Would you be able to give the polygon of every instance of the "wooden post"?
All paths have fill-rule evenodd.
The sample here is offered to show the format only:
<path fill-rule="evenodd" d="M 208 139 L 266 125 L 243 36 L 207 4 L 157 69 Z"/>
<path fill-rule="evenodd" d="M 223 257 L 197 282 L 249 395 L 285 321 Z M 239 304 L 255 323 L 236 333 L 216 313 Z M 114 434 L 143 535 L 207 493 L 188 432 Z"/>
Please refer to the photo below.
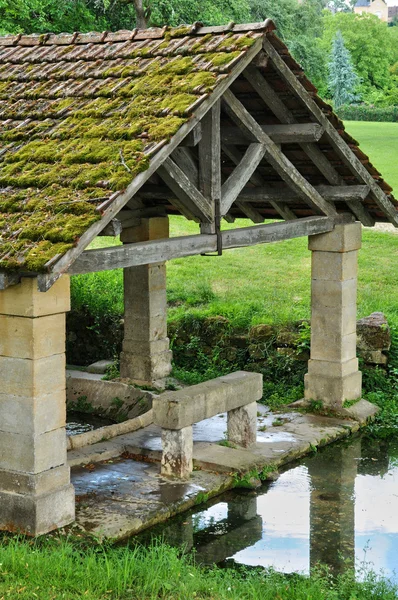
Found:
<path fill-rule="evenodd" d="M 74 519 L 74 490 L 70 482 L 70 473 L 67 465 L 65 423 L 66 418 L 65 377 L 65 314 L 70 308 L 69 277 L 63 276 L 47 293 L 39 293 L 36 278 L 24 278 L 21 283 L 0 292 L 0 530 L 19 531 L 31 535 L 40 535 L 71 523 Z"/>
<path fill-rule="evenodd" d="M 121 377 L 129 378 L 139 385 L 150 385 L 162 387 L 164 383 L 164 379 L 171 372 L 171 353 L 167 336 L 166 262 L 137 266 L 124 269 L 124 300 L 125 304 L 124 319 L 124 334 L 123 349 L 120 360 Z M 169 225 L 167 217 L 141 219 L 139 225 L 124 230 L 121 235 L 121 240 L 125 243 L 141 242 L 167 238 L 169 234 Z"/>

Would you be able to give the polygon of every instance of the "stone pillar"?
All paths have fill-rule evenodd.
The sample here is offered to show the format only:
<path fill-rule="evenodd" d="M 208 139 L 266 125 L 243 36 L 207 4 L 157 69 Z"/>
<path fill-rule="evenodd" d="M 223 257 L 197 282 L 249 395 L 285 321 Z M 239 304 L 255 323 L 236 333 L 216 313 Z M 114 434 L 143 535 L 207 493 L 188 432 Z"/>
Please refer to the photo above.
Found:
<path fill-rule="evenodd" d="M 361 397 L 361 373 L 358 369 L 358 361 L 356 357 L 356 322 L 357 262 L 358 250 L 361 246 L 361 224 L 357 222 L 343 225 L 337 225 L 332 232 L 310 236 L 309 241 L 309 248 L 312 252 L 311 329 L 311 355 L 305 380 L 305 400 L 321 400 L 324 406 L 334 409 L 341 408 L 345 400 L 354 400 Z"/>
<path fill-rule="evenodd" d="M 166 263 L 154 264 L 128 268 L 124 268 L 124 334 L 123 349 L 120 359 L 120 365 L 121 377 L 129 378 L 139 385 L 152 385 L 162 387 L 165 379 L 171 371 L 171 360 L 172 354 L 169 348 L 169 341 L 167 334 Z M 123 243 L 132 243 L 162 239 L 169 237 L 169 225 L 167 216 L 154 218 L 141 219 L 139 225 L 125 229 L 120 236 Z"/>
<path fill-rule="evenodd" d="M 174 430 L 162 428 L 162 447 L 161 474 L 170 477 L 170 476 L 184 479 L 188 478 L 193 470 L 193 429 L 191 425 L 178 430 Z"/>
<path fill-rule="evenodd" d="M 253 402 L 244 406 L 228 411 L 227 416 L 227 436 L 229 441 L 243 447 L 249 447 L 256 443 L 257 429 L 257 402 Z"/>
<path fill-rule="evenodd" d="M 38 292 L 36 278 L 23 278 L 21 283 L 0 292 L 0 530 L 19 531 L 32 535 L 40 535 L 71 523 L 75 513 L 74 490 L 70 482 L 70 473 L 67 463 L 65 422 L 66 418 L 65 341 L 65 314 L 70 308 L 69 278 L 65 275 L 46 293 Z"/>

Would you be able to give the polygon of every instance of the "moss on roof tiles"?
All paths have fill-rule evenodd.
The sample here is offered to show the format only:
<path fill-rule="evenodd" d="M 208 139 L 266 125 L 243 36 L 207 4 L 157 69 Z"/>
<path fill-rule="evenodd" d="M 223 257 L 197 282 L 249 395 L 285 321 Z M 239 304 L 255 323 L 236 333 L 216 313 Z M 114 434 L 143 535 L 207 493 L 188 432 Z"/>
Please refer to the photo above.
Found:
<path fill-rule="evenodd" d="M 114 42 L 110 44 L 98 42 L 54 47 L 40 58 L 34 45 L 30 49 L 10 48 L 0 58 L 0 117 L 3 121 L 0 131 L 0 269 L 42 272 L 49 260 L 73 247 L 85 231 L 102 216 L 96 208 L 113 194 L 123 191 L 139 173 L 147 169 L 150 163 L 145 150 L 159 142 L 168 141 L 189 118 L 190 107 L 213 90 L 230 63 L 244 50 L 249 48 L 255 40 L 247 35 L 210 34 L 196 37 L 189 25 L 164 32 L 163 39 Z M 181 46 L 177 40 L 190 36 Z"/>

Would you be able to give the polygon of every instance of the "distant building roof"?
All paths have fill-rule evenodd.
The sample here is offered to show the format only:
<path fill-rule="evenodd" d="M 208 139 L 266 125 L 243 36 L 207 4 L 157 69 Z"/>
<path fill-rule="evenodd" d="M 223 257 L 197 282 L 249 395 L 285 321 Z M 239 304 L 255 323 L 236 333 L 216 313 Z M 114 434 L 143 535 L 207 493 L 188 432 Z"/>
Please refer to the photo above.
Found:
<path fill-rule="evenodd" d="M 355 7 L 365 7 L 370 6 L 370 0 L 358 0 L 356 4 L 355 3 Z"/>

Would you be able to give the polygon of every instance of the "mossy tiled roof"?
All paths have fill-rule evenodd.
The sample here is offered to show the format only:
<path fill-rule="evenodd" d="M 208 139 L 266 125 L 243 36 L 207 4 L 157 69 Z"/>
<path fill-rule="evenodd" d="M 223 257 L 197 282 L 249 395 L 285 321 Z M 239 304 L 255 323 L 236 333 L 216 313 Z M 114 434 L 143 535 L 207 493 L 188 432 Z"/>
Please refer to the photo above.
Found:
<path fill-rule="evenodd" d="M 93 223 L 101 218 L 101 205 L 124 190 L 137 174 L 147 168 L 151 157 L 170 139 L 244 54 L 263 32 L 249 27 L 222 30 L 196 35 L 196 25 L 174 29 L 137 30 L 105 33 L 28 36 L 5 36 L 0 41 L 0 269 L 41 272 L 52 257 L 65 253 Z"/>

